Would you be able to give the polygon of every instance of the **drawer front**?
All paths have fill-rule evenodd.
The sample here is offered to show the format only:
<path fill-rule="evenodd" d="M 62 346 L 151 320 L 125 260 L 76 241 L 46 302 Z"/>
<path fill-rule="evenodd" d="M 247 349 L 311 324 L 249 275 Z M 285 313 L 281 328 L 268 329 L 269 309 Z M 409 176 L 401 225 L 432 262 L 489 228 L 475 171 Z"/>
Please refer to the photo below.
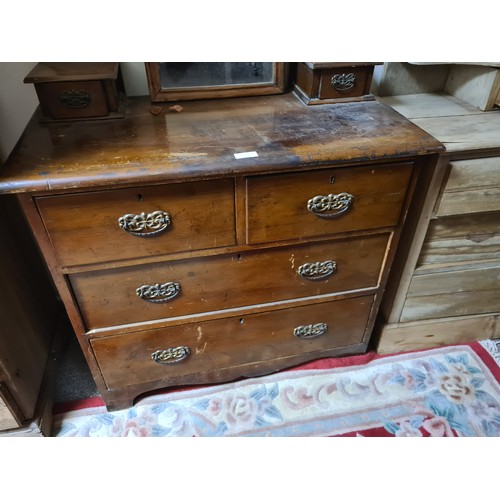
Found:
<path fill-rule="evenodd" d="M 160 380 L 168 380 L 169 385 L 175 385 L 177 377 L 270 360 L 338 347 L 361 343 L 362 341 L 373 300 L 372 296 L 358 298 L 251 315 L 210 321 L 91 340 L 92 348 L 106 383 L 110 389 Z"/>
<path fill-rule="evenodd" d="M 282 240 L 339 233 L 373 228 L 393 226 L 398 222 L 412 172 L 412 162 L 387 166 L 342 168 L 292 174 L 250 177 L 247 181 L 247 221 L 248 225 L 247 234 L 248 244 L 276 240 Z"/>
<path fill-rule="evenodd" d="M 358 68 L 348 67 L 339 67 L 332 69 L 325 69 L 321 70 L 321 74 L 319 90 L 319 96 L 321 99 L 336 98 L 344 98 L 362 96 L 368 93 L 373 70 L 372 66 Z"/>
<path fill-rule="evenodd" d="M 223 180 L 177 184 L 37 198 L 37 204 L 60 264 L 66 266 L 112 261 L 131 258 L 232 245 L 235 243 L 234 188 L 233 180 Z"/>
<path fill-rule="evenodd" d="M 107 103 L 103 85 L 101 81 L 78 81 L 76 82 L 61 82 L 39 83 L 35 84 L 35 86 L 44 114 L 55 119 L 68 119 L 79 118 L 100 117 L 107 116 L 110 110 Z"/>
<path fill-rule="evenodd" d="M 356 238 L 275 249 L 186 260 L 111 270 L 75 274 L 69 277 L 87 327 L 95 328 L 153 320 L 277 301 L 377 286 L 389 236 L 384 234 L 361 238 Z"/>
<path fill-rule="evenodd" d="M 436 211 L 438 217 L 451 215 L 468 214 L 500 210 L 500 157 L 456 161 L 450 162 L 450 173 L 441 198 Z"/>

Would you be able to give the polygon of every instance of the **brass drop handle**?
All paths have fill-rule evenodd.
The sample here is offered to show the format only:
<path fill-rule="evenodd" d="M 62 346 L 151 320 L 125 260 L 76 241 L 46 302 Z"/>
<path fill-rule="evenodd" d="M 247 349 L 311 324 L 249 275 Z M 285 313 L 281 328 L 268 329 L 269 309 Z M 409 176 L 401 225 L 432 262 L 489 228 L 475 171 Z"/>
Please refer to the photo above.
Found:
<path fill-rule="evenodd" d="M 139 298 L 152 303 L 162 303 L 173 299 L 179 295 L 181 291 L 181 287 L 179 283 L 175 282 L 166 282 L 168 283 L 149 285 L 142 285 L 136 289 L 136 293 Z"/>
<path fill-rule="evenodd" d="M 151 213 L 131 214 L 124 215 L 118 218 L 119 227 L 129 234 L 140 237 L 149 237 L 157 235 L 166 230 L 171 223 L 171 218 L 169 213 L 164 211 L 159 210 Z"/>
<path fill-rule="evenodd" d="M 293 332 L 296 337 L 303 339 L 315 338 L 326 333 L 328 326 L 326 323 L 318 323 L 316 324 L 312 324 L 301 326 L 296 327 Z"/>
<path fill-rule="evenodd" d="M 186 346 L 180 346 L 178 347 L 174 347 L 168 348 L 164 350 L 160 350 L 156 351 L 151 354 L 151 359 L 156 362 L 160 364 L 171 364 L 178 363 L 183 361 L 189 357 L 191 353 L 191 349 Z"/>
<path fill-rule="evenodd" d="M 353 73 L 343 73 L 339 74 L 334 74 L 331 79 L 331 84 L 334 88 L 336 90 L 340 92 L 344 92 L 350 90 L 355 86 L 356 82 L 356 75 Z"/>
<path fill-rule="evenodd" d="M 338 194 L 318 195 L 308 200 L 307 205 L 308 210 L 318 217 L 323 218 L 334 218 L 338 217 L 349 210 L 351 208 L 354 201 L 354 196 L 351 194 L 343 192 Z"/>
<path fill-rule="evenodd" d="M 297 273 L 303 278 L 310 280 L 319 280 L 327 278 L 335 272 L 337 268 L 336 262 L 332 260 L 327 260 L 322 262 L 306 263 L 303 264 L 298 268 Z"/>

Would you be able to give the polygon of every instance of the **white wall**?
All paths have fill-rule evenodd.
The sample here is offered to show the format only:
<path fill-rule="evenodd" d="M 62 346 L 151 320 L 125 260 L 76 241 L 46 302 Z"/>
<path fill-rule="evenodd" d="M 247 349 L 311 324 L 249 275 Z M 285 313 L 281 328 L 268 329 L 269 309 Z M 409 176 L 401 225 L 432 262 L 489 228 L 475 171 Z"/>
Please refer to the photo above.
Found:
<path fill-rule="evenodd" d="M 24 84 L 23 79 L 30 71 L 34 67 L 36 63 L 24 62 L 20 63 L 14 62 L 0 62 L 0 163 L 2 163 L 7 157 L 16 143 L 30 118 L 38 105 L 38 99 L 36 93 L 32 84 Z"/>
<path fill-rule="evenodd" d="M 0 62 L 0 165 L 4 162 L 14 147 L 29 120 L 38 106 L 39 102 L 33 84 L 24 84 L 23 79 L 37 63 L 30 62 Z M 149 94 L 144 62 L 126 62 L 120 63 L 124 81 L 125 91 L 128 96 L 145 95 Z"/>

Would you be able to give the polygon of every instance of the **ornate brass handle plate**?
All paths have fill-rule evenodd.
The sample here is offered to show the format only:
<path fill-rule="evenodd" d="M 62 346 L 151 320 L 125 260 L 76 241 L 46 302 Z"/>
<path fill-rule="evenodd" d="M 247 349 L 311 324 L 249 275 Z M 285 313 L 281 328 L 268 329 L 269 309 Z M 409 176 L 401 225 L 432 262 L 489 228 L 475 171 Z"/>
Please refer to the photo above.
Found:
<path fill-rule="evenodd" d="M 164 350 L 160 350 L 156 351 L 151 354 L 151 359 L 156 362 L 160 364 L 171 364 L 178 363 L 183 361 L 190 356 L 191 352 L 190 348 L 186 346 L 180 346 L 178 347 L 174 347 L 168 348 Z"/>
<path fill-rule="evenodd" d="M 91 101 L 91 94 L 85 90 L 79 90 L 73 89 L 71 90 L 65 90 L 60 92 L 59 96 L 59 100 L 65 105 L 71 108 L 83 108 L 89 105 Z"/>
<path fill-rule="evenodd" d="M 169 213 L 164 211 L 155 211 L 151 213 L 129 214 L 124 215 L 118 219 L 119 227 L 128 233 L 140 237 L 149 237 L 157 235 L 166 230 L 171 223 L 171 218 Z"/>
<path fill-rule="evenodd" d="M 317 337 L 327 332 L 328 326 L 326 323 L 316 323 L 318 324 L 313 324 L 295 327 L 294 332 L 294 336 L 303 339 L 307 339 Z"/>
<path fill-rule="evenodd" d="M 340 74 L 336 74 L 332 76 L 331 80 L 331 84 L 334 88 L 336 90 L 340 92 L 344 92 L 351 89 L 355 86 L 356 82 L 356 77 L 354 73 L 344 73 Z"/>
<path fill-rule="evenodd" d="M 306 263 L 302 265 L 298 268 L 297 273 L 302 277 L 306 279 L 313 280 L 319 280 L 324 279 L 333 274 L 336 270 L 337 265 L 335 261 L 331 260 L 327 260 L 322 262 Z"/>
<path fill-rule="evenodd" d="M 308 200 L 306 208 L 319 218 L 333 218 L 338 217 L 350 209 L 354 200 L 354 196 L 351 194 L 343 192 L 338 194 L 318 195 Z"/>
<path fill-rule="evenodd" d="M 163 284 L 143 285 L 136 289 L 136 293 L 138 297 L 146 301 L 153 303 L 160 303 L 168 301 L 174 299 L 181 291 L 181 287 L 179 283 L 175 282 L 168 282 Z"/>

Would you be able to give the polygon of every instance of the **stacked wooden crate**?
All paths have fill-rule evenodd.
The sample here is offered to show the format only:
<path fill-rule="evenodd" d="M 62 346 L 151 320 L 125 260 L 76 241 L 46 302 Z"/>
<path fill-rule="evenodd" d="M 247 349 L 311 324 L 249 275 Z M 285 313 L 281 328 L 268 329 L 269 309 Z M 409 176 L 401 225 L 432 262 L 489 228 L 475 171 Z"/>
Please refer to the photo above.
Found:
<path fill-rule="evenodd" d="M 483 111 L 450 95 L 427 93 L 420 94 L 389 96 L 381 99 L 445 144 L 447 150 L 439 160 L 414 234 L 408 234 L 407 251 L 400 256 L 399 273 L 393 276 L 379 325 L 378 352 L 386 353 L 482 339 L 500 337 L 500 110 Z"/>

